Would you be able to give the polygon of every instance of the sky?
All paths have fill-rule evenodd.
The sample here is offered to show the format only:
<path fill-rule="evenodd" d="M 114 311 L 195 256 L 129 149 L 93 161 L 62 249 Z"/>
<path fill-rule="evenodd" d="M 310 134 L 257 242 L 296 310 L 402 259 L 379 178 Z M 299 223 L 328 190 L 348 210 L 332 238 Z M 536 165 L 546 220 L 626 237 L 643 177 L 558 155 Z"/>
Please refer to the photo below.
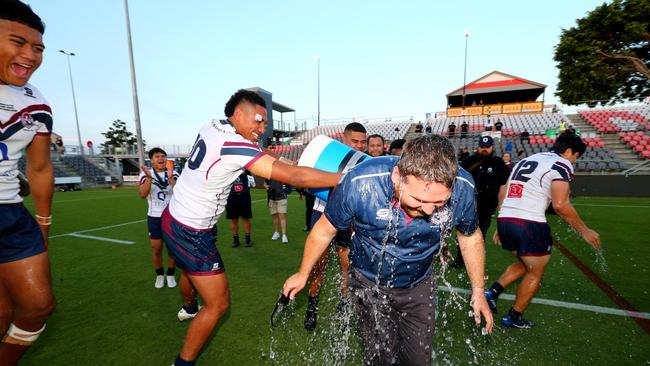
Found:
<path fill-rule="evenodd" d="M 465 48 L 465 31 L 469 31 L 466 78 L 468 83 L 496 70 L 548 85 L 545 95 L 547 103 L 558 103 L 555 93 L 558 71 L 553 60 L 553 51 L 563 28 L 569 28 L 603 1 L 462 1 L 411 0 L 403 1 L 368 0 L 286 1 L 130 0 L 129 7 L 142 132 L 148 145 L 192 144 L 201 126 L 214 118 L 223 118 L 223 107 L 230 96 L 238 89 L 258 86 L 272 93 L 273 100 L 296 110 L 283 116 L 293 129 L 293 119 L 314 124 L 318 111 L 318 58 L 320 62 L 320 100 L 321 124 L 343 119 L 424 119 L 425 113 L 445 110 L 445 95 L 463 85 Z M 30 82 L 45 95 L 53 109 L 55 132 L 63 136 L 65 144 L 77 145 L 77 133 L 67 59 L 59 50 L 76 53 L 70 58 L 82 141 L 92 140 L 96 146 L 104 142 L 104 133 L 116 119 L 125 120 L 130 131 L 135 131 L 124 0 L 25 0 L 46 23 L 44 62 Z"/>

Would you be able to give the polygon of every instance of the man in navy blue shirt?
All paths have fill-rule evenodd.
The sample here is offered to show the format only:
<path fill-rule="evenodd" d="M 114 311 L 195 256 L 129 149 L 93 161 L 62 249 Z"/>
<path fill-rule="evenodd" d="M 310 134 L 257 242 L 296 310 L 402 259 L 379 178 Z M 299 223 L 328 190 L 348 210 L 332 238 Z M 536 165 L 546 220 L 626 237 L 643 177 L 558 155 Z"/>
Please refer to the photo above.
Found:
<path fill-rule="evenodd" d="M 475 190 L 471 175 L 458 167 L 453 146 L 446 138 L 436 135 L 426 135 L 409 141 L 403 151 L 401 157 L 380 157 L 367 160 L 351 170 L 342 180 L 331 196 L 324 213 L 308 236 L 300 270 L 284 283 L 283 293 L 293 299 L 304 286 L 310 271 L 337 231 L 352 226 L 354 230 L 349 257 L 351 262 L 349 284 L 364 348 L 364 364 L 395 364 L 422 365 L 431 363 L 433 334 L 435 322 L 435 282 L 433 278 L 432 263 L 444 237 L 454 227 L 463 253 L 472 288 L 472 304 L 476 324 L 480 324 L 482 314 L 486 321 L 486 330 L 491 333 L 493 321 L 491 312 L 483 295 L 484 281 L 484 247 L 476 216 Z"/>

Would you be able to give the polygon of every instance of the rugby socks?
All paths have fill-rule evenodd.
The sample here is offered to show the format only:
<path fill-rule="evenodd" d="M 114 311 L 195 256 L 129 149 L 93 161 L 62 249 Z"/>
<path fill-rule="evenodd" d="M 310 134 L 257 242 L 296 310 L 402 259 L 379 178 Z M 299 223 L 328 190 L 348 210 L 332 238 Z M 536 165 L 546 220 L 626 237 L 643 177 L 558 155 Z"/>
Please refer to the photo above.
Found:
<path fill-rule="evenodd" d="M 162 267 L 158 268 L 157 269 L 156 267 L 155 272 L 157 276 L 161 276 L 164 275 L 164 271 Z"/>
<path fill-rule="evenodd" d="M 178 355 L 173 365 L 174 366 L 195 366 L 195 360 L 189 361 L 183 359 Z"/>
<path fill-rule="evenodd" d="M 235 235 L 233 235 L 233 244 L 238 244 L 240 243 L 239 239 L 239 235 L 237 234 Z"/>
<path fill-rule="evenodd" d="M 498 283 L 499 282 L 494 282 L 490 288 L 489 287 L 489 291 L 490 291 L 494 294 L 495 298 L 498 298 L 499 296 L 504 290 L 503 286 Z"/>
<path fill-rule="evenodd" d="M 167 276 L 174 276 L 175 274 L 175 268 L 168 267 L 166 273 Z"/>
<path fill-rule="evenodd" d="M 523 315 L 524 314 L 515 310 L 511 307 L 508 313 L 511 318 L 511 319 L 516 320 L 522 319 Z"/>
<path fill-rule="evenodd" d="M 199 310 L 198 306 L 198 302 L 195 300 L 190 304 L 183 304 L 183 308 L 186 312 L 190 314 L 194 314 L 198 312 Z"/>
<path fill-rule="evenodd" d="M 245 234 L 245 241 L 247 245 L 250 245 L 251 241 L 251 235 L 252 234 L 249 233 Z"/>

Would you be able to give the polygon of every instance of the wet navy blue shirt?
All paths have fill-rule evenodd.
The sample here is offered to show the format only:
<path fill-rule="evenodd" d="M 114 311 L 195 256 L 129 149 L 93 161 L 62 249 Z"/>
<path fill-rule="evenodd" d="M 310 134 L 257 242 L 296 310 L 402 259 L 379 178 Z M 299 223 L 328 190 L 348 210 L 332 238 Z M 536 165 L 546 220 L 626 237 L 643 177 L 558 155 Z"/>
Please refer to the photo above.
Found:
<path fill-rule="evenodd" d="M 476 212 L 475 189 L 471 175 L 461 167 L 454 182 L 452 196 L 448 203 L 430 216 L 421 218 L 410 218 L 395 202 L 391 172 L 398 162 L 398 157 L 377 157 L 361 163 L 348 172 L 330 197 L 324 213 L 333 226 L 340 230 L 344 230 L 352 225 L 354 232 L 351 242 L 351 250 L 349 256 L 352 266 L 373 282 L 377 281 L 384 286 L 399 288 L 413 287 L 431 275 L 433 258 L 440 247 L 441 229 L 451 230 L 455 228 L 465 235 L 470 235 L 477 229 L 478 223 Z"/>

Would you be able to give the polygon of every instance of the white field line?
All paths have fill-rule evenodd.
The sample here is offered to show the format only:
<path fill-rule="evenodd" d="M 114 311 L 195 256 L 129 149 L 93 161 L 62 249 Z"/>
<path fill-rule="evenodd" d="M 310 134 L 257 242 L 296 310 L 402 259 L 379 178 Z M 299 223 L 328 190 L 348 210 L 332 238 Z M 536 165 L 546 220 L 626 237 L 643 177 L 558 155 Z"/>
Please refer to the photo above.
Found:
<path fill-rule="evenodd" d="M 80 236 L 75 234 L 77 234 L 103 230 L 118 227 L 145 222 L 148 220 L 144 219 L 142 220 L 138 220 L 112 225 L 100 227 L 89 229 L 73 232 L 49 236 L 49 240 L 50 239 L 66 236 Z M 266 199 L 255 200 L 251 201 L 251 203 L 257 202 L 266 201 Z"/>
<path fill-rule="evenodd" d="M 623 208 L 627 208 L 625 209 L 632 208 L 646 208 L 644 209 L 650 208 L 650 206 L 638 205 L 621 205 L 601 204 L 585 204 L 575 203 L 572 205 L 577 206 L 598 207 L 602 207 Z"/>
<path fill-rule="evenodd" d="M 90 239 L 104 241 L 121 244 L 126 244 L 130 245 L 131 244 L 135 244 L 135 242 L 134 241 L 130 241 L 120 240 L 102 237 L 87 235 L 80 234 L 76 233 L 69 234 L 69 236 L 71 236 L 81 238 Z"/>
<path fill-rule="evenodd" d="M 620 309 L 575 303 L 565 302 L 561 301 L 537 298 L 533 298 L 532 303 L 547 305 L 564 308 L 588 311 L 596 313 L 614 315 L 646 319 L 650 320 L 650 313 L 642 312 L 633 312 Z M 470 290 L 452 287 L 451 289 L 445 286 L 438 286 L 438 290 L 448 292 L 452 291 L 468 295 L 472 294 Z M 499 299 L 514 300 L 516 296 L 509 294 L 501 294 Z"/>
<path fill-rule="evenodd" d="M 134 198 L 138 197 L 131 194 L 125 195 L 127 194 L 117 194 L 115 195 L 96 197 L 82 198 L 74 199 L 70 199 L 66 200 L 66 199 L 57 200 L 56 197 L 53 201 L 53 204 L 63 203 L 74 202 L 85 201 L 98 200 L 116 198 Z"/>

